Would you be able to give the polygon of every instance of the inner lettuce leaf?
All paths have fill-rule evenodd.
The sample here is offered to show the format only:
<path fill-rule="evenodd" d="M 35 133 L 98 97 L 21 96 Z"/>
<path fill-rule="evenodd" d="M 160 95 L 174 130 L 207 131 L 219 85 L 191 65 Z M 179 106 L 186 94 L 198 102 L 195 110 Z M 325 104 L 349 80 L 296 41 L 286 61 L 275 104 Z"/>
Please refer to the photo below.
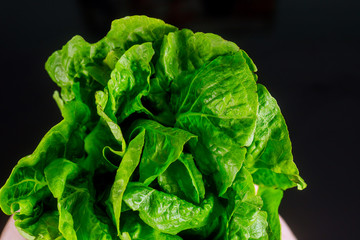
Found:
<path fill-rule="evenodd" d="M 140 158 L 142 151 L 144 145 L 145 131 L 143 131 L 130 142 L 129 147 L 122 160 L 116 174 L 114 183 L 112 186 L 109 198 L 109 200 L 112 204 L 112 209 L 115 219 L 116 227 L 120 236 L 120 218 L 122 203 L 122 199 L 126 188 L 131 176 L 140 162 Z"/>
<path fill-rule="evenodd" d="M 134 112 L 145 111 L 147 110 L 142 106 L 141 100 L 142 96 L 147 95 L 149 91 L 149 81 L 151 73 L 151 67 L 150 62 L 154 54 L 154 50 L 150 42 L 147 42 L 141 45 L 134 45 L 123 54 L 116 64 L 114 69 L 111 74 L 111 78 L 108 83 L 109 96 L 110 98 L 113 114 L 118 116 L 119 121 L 121 122 L 131 114 Z M 121 111 L 117 110 L 121 109 Z"/>
<path fill-rule="evenodd" d="M 139 181 L 144 183 L 145 185 L 149 185 L 153 181 L 168 168 L 170 164 L 177 160 L 180 156 L 183 150 L 185 144 L 191 140 L 195 140 L 196 136 L 188 132 L 181 129 L 166 127 L 152 120 L 139 120 L 134 123 L 134 126 L 132 132 L 136 132 L 140 130 L 145 130 L 145 143 L 139 167 Z"/>
<path fill-rule="evenodd" d="M 160 20 L 144 16 L 131 16 L 114 20 L 107 35 L 96 43 L 89 43 L 79 36 L 74 37 L 60 49 L 51 55 L 44 66 L 50 77 L 60 89 L 53 96 L 64 119 L 48 131 L 32 154 L 19 160 L 5 184 L 0 190 L 0 206 L 3 212 L 14 216 L 16 229 L 27 239 L 105 240 L 120 239 L 124 240 L 139 239 L 260 239 L 280 240 L 281 232 L 278 210 L 285 189 L 296 187 L 301 190 L 306 187 L 293 160 L 290 138 L 284 118 L 276 101 L 264 86 L 258 83 L 257 68 L 246 52 L 233 43 L 211 33 L 194 32 L 188 29 L 179 29 Z M 254 184 L 259 185 L 259 193 L 255 193 Z"/>
<path fill-rule="evenodd" d="M 201 173 L 197 168 L 191 154 L 185 154 L 180 155 L 177 161 L 173 162 L 163 173 L 159 175 L 158 180 L 159 185 L 165 192 L 176 195 L 191 202 L 199 204 L 204 197 L 205 193 L 205 188 Z"/>

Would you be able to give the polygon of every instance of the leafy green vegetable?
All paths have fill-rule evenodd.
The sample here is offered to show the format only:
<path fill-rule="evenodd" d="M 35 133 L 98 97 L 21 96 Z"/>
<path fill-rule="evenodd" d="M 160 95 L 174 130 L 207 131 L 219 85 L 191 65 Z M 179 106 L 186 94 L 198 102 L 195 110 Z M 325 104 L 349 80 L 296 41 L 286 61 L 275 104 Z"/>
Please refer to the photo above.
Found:
<path fill-rule="evenodd" d="M 258 196 L 255 195 L 255 190 L 251 175 L 246 168 L 242 168 L 237 175 L 235 180 L 228 194 L 229 202 L 228 208 L 229 218 L 227 236 L 230 239 L 267 239 L 268 234 L 266 230 L 268 225 L 267 220 L 267 213 L 260 210 L 262 206 L 262 199 Z"/>
<path fill-rule="evenodd" d="M 196 72 L 190 75 L 186 75 L 183 80 L 178 79 L 180 92 L 172 95 L 173 105 L 177 111 L 176 118 L 176 126 L 186 129 L 199 137 L 199 141 L 198 145 L 194 147 L 195 157 L 199 162 L 200 170 L 206 173 L 213 174 L 220 194 L 221 196 L 230 187 L 245 158 L 246 146 L 250 145 L 254 135 L 258 104 L 256 92 L 256 86 L 252 72 L 247 63 L 241 51 L 232 55 L 224 56 L 220 56 Z"/>
<path fill-rule="evenodd" d="M 118 234 L 120 234 L 119 229 L 120 231 L 120 219 L 122 199 L 126 188 L 131 176 L 135 170 L 140 161 L 140 157 L 144 143 L 144 130 L 129 143 L 129 148 L 125 154 L 118 169 L 116 174 L 114 183 L 111 189 L 109 200 L 112 202 L 114 215 L 117 229 L 118 229 Z"/>
<path fill-rule="evenodd" d="M 276 189 L 265 187 L 261 187 L 258 192 L 258 195 L 260 195 L 263 201 L 263 203 L 262 210 L 267 212 L 268 230 L 269 238 L 272 239 L 280 239 L 281 233 L 280 219 L 279 218 L 278 210 L 281 200 L 283 196 L 283 191 L 280 189 Z"/>
<path fill-rule="evenodd" d="M 134 125 L 133 131 L 137 131 L 140 129 L 145 129 L 145 144 L 141 161 L 139 166 L 140 182 L 144 182 L 145 185 L 148 185 L 167 169 L 171 163 L 175 161 L 179 158 L 185 144 L 195 136 L 190 133 L 180 129 L 174 128 L 167 128 L 156 122 L 151 120 L 138 120 Z"/>
<path fill-rule="evenodd" d="M 162 232 L 172 234 L 176 234 L 181 231 L 186 229 L 203 227 L 210 220 L 209 217 L 214 204 L 214 197 L 210 196 L 203 201 L 200 206 L 194 205 L 173 195 L 167 194 L 139 184 L 129 183 L 129 184 L 124 195 L 124 201 L 133 211 L 139 211 L 139 215 L 142 220 L 150 226 Z"/>
<path fill-rule="evenodd" d="M 168 193 L 176 195 L 191 202 L 199 204 L 204 197 L 205 193 L 205 188 L 201 173 L 197 168 L 191 154 L 182 154 L 179 159 L 170 165 L 166 170 L 166 171 L 159 175 L 158 180 L 159 184 L 164 191 Z"/>
<path fill-rule="evenodd" d="M 41 236 L 40 240 L 41 239 L 54 239 L 59 240 L 64 238 L 59 231 L 58 226 L 59 222 L 59 218 L 58 214 L 60 214 L 56 211 L 49 212 L 51 211 L 44 213 L 34 224 L 30 224 L 25 220 L 29 220 L 28 219 L 24 220 L 17 217 L 16 219 L 16 223 L 15 223 L 20 233 L 27 239 L 34 239 L 37 237 Z"/>
<path fill-rule="evenodd" d="M 135 213 L 136 212 L 129 212 L 129 211 L 123 213 L 124 223 L 121 227 L 121 231 L 123 232 L 122 237 L 122 239 L 126 240 L 137 239 L 161 240 L 181 240 L 182 238 L 178 236 L 174 235 L 167 234 L 157 230 L 151 227 L 142 221 Z"/>
<path fill-rule="evenodd" d="M 114 69 L 111 74 L 111 78 L 108 83 L 109 94 L 114 115 L 121 109 L 119 119 L 120 122 L 134 112 L 141 111 L 147 111 L 142 105 L 141 100 L 142 96 L 147 95 L 149 86 L 149 80 L 151 73 L 151 69 L 150 62 L 154 53 L 151 43 L 147 42 L 141 45 L 135 45 L 133 46 L 123 54 L 117 62 Z"/>
<path fill-rule="evenodd" d="M 293 157 L 291 151 L 291 144 L 287 128 L 285 121 L 275 100 L 263 85 L 258 84 L 258 89 L 259 107 L 254 140 L 248 149 L 246 162 L 247 166 L 251 171 L 255 171 L 254 177 L 257 184 L 262 184 L 268 186 L 272 186 L 283 189 L 286 189 L 297 185 L 299 189 L 304 189 L 306 185 L 299 175 L 298 169 L 293 161 Z"/>
<path fill-rule="evenodd" d="M 178 29 L 160 20 L 143 16 L 132 16 L 113 21 L 110 31 L 104 38 L 92 45 L 79 36 L 75 36 L 61 49 L 51 55 L 45 65 L 51 78 L 61 90 L 53 95 L 64 119 L 48 132 L 31 155 L 20 159 L 4 186 L 0 190 L 0 206 L 3 212 L 14 215 L 15 224 L 21 234 L 28 239 L 84 240 L 93 239 L 194 239 L 280 239 L 281 233 L 278 210 L 285 189 L 297 186 L 299 190 L 306 187 L 293 160 L 289 135 L 285 121 L 275 100 L 263 85 L 257 83 L 256 66 L 247 54 L 235 44 L 211 33 L 195 33 L 188 29 Z M 254 183 L 259 185 L 259 192 L 255 194 Z"/>

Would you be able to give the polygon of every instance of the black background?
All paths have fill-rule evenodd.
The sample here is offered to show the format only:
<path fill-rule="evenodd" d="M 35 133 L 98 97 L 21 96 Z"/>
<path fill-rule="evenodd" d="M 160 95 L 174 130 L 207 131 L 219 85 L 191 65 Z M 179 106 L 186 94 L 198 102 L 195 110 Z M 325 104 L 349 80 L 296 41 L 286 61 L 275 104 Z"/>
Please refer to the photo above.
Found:
<path fill-rule="evenodd" d="M 1 118 L 0 186 L 4 184 L 13 167 L 20 158 L 32 152 L 44 134 L 62 118 L 51 95 L 58 88 L 50 79 L 44 69 L 45 62 L 52 52 L 60 48 L 74 35 L 79 34 L 90 42 L 94 42 L 102 38 L 110 28 L 111 20 L 133 14 L 144 14 L 162 19 L 181 28 L 189 28 L 195 31 L 212 32 L 236 43 L 249 54 L 258 67 L 259 82 L 263 83 L 277 100 L 287 121 L 293 146 L 294 157 L 302 176 L 309 185 L 303 192 L 292 189 L 285 192 L 280 212 L 299 239 L 355 239 L 359 222 L 358 178 L 359 164 L 358 89 L 360 61 L 359 57 L 360 1 L 279 0 L 275 1 L 252 0 L 238 1 L 227 0 L 217 1 L 158 1 L 72 0 L 52 1 L 47 0 L 23 1 L 0 1 L 0 114 Z M 4 226 L 7 216 L 0 214 L 0 229 Z"/>

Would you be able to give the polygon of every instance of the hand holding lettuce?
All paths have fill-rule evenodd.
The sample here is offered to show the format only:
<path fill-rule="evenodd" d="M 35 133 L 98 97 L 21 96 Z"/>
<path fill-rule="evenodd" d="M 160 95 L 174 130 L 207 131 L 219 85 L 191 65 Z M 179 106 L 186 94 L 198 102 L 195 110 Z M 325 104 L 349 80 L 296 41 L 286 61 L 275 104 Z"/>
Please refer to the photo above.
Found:
<path fill-rule="evenodd" d="M 45 65 L 52 80 L 61 88 L 61 93 L 55 92 L 54 96 L 64 119 L 47 133 L 33 153 L 18 162 L 6 183 L 0 190 L 0 207 L 7 214 L 14 214 L 15 224 L 22 235 L 28 239 L 194 239 L 280 239 L 280 229 L 278 209 L 284 190 L 297 186 L 300 190 L 306 187 L 293 161 L 289 136 L 285 121 L 275 100 L 263 85 L 257 83 L 256 67 L 247 54 L 233 43 L 225 40 L 215 34 L 195 33 L 187 29 L 180 30 L 159 20 L 142 16 L 132 16 L 114 21 L 108 34 L 97 43 L 91 44 L 79 36 L 75 36 L 61 49 L 52 54 Z M 254 183 L 260 186 L 258 194 L 254 191 Z"/>

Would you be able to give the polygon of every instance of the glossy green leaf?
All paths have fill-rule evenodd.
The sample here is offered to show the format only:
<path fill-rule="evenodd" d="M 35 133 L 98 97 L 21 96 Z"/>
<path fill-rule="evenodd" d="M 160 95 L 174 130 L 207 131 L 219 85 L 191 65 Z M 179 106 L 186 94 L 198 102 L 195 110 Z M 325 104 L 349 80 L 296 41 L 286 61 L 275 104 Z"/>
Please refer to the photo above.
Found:
<path fill-rule="evenodd" d="M 171 164 L 163 173 L 158 176 L 158 182 L 162 189 L 166 192 L 177 196 L 181 198 L 197 204 L 204 198 L 205 194 L 205 189 L 203 180 L 200 172 L 195 165 L 193 158 L 191 154 L 182 154 L 179 159 Z"/>
<path fill-rule="evenodd" d="M 238 173 L 229 193 L 228 194 L 230 204 L 228 206 L 229 221 L 227 231 L 227 239 L 268 239 L 267 226 L 268 228 L 267 217 L 267 213 L 261 210 L 263 203 L 261 198 L 255 195 L 255 190 L 252 178 L 248 170 L 244 166 Z"/>
<path fill-rule="evenodd" d="M 132 46 L 136 44 L 141 44 L 147 42 L 154 42 L 161 39 L 170 32 L 177 30 L 177 28 L 165 23 L 161 20 L 147 17 L 148 16 L 132 16 L 119 19 L 113 21 L 109 32 L 105 38 L 112 47 L 114 49 L 127 50 Z"/>
<path fill-rule="evenodd" d="M 87 181 L 83 178 L 77 178 L 76 186 L 68 183 L 62 195 L 58 200 L 59 222 L 59 230 L 66 239 L 83 240 L 90 239 L 96 240 L 115 239 L 116 231 L 111 223 L 99 209 L 94 208 L 94 200 L 91 195 Z"/>
<path fill-rule="evenodd" d="M 144 144 L 145 131 L 140 132 L 130 143 L 128 148 L 124 156 L 116 173 L 114 184 L 112 186 L 109 199 L 112 204 L 118 235 L 121 235 L 120 230 L 120 218 L 122 203 L 122 198 L 130 178 L 138 165 L 140 161 L 140 158 Z"/>
<path fill-rule="evenodd" d="M 182 238 L 176 235 L 172 235 L 164 233 L 151 227 L 145 223 L 139 218 L 135 212 L 128 211 L 128 212 L 123 213 L 124 217 L 123 216 L 124 220 L 122 221 L 121 232 L 123 232 L 121 239 L 124 240 L 137 240 L 135 239 L 142 240 L 181 240 Z"/>
<path fill-rule="evenodd" d="M 254 140 L 250 147 L 248 149 L 246 164 L 250 171 L 254 172 L 254 183 L 286 189 L 297 185 L 300 190 L 306 187 L 305 183 L 299 175 L 299 172 L 293 160 L 292 149 L 287 126 L 275 99 L 274 99 L 263 85 L 258 84 L 258 89 L 259 107 Z"/>
<path fill-rule="evenodd" d="M 119 122 L 121 122 L 132 113 L 138 111 L 143 111 L 148 112 L 143 106 L 141 100 L 142 96 L 147 95 L 149 90 L 149 80 L 151 73 L 151 69 L 150 62 L 154 53 L 151 42 L 148 42 L 141 45 L 134 45 L 123 54 L 116 64 L 114 69 L 111 74 L 111 78 L 108 83 L 109 96 L 111 103 L 111 107 L 114 114 L 118 113 Z M 121 111 L 118 112 L 119 108 Z"/>
<path fill-rule="evenodd" d="M 61 96 L 64 101 L 70 101 L 75 98 L 76 93 L 74 93 L 73 85 L 77 83 L 80 85 L 78 97 L 81 97 L 82 101 L 87 104 L 92 111 L 92 115 L 95 116 L 96 112 L 95 110 L 94 93 L 98 90 L 102 89 L 106 84 L 109 78 L 111 69 L 103 63 L 101 59 L 98 61 L 92 52 L 94 47 L 79 36 L 75 36 L 60 50 L 53 53 L 46 62 L 45 67 L 51 78 L 61 89 Z"/>
<path fill-rule="evenodd" d="M 55 160 L 48 165 L 44 170 L 45 177 L 49 188 L 55 198 L 60 198 L 64 191 L 67 181 L 72 180 L 79 174 L 81 170 L 78 165 L 68 160 L 62 158 L 60 159 Z"/>
<path fill-rule="evenodd" d="M 283 191 L 279 189 L 275 189 L 266 187 L 260 187 L 258 191 L 258 195 L 262 197 L 263 203 L 262 210 L 267 212 L 268 231 L 269 239 L 270 240 L 280 240 L 281 238 L 281 229 L 279 216 L 278 209 L 283 196 Z"/>
<path fill-rule="evenodd" d="M 26 157 L 22 158 L 14 168 L 9 178 L 0 191 L 0 204 L 1 208 L 5 213 L 10 215 L 18 211 L 22 214 L 30 215 L 37 202 L 50 194 L 44 175 L 44 170 L 46 166 L 56 159 L 64 157 L 72 159 L 79 157 L 79 151 L 81 152 L 82 138 L 84 129 L 79 126 L 77 122 L 80 118 L 86 122 L 87 116 L 86 108 L 82 114 L 83 109 L 75 100 L 65 105 L 65 119 L 49 131 L 43 138 L 34 152 L 34 153 Z M 66 111 L 75 110 L 79 109 L 78 113 L 67 117 Z"/>
<path fill-rule="evenodd" d="M 139 181 L 145 183 L 143 184 L 148 185 L 168 168 L 168 166 L 179 158 L 183 150 L 184 146 L 188 141 L 197 139 L 194 135 L 181 129 L 166 127 L 152 120 L 138 120 L 134 125 L 132 132 L 135 133 L 145 128 L 145 144 L 139 168 L 140 177 Z"/>
<path fill-rule="evenodd" d="M 217 58 L 192 75 L 188 75 L 182 79 L 178 79 L 179 85 L 179 90 L 172 95 L 172 100 L 174 108 L 177 112 L 176 117 L 176 126 L 199 136 L 199 140 L 198 145 L 194 147 L 195 154 L 195 158 L 198 163 L 200 170 L 208 174 L 214 174 L 215 181 L 218 187 L 219 195 L 222 195 L 232 183 L 244 160 L 246 151 L 244 147 L 250 145 L 254 136 L 256 116 L 258 106 L 254 76 L 242 52 L 235 53 L 237 54 Z"/>
<path fill-rule="evenodd" d="M 16 226 L 20 234 L 26 238 L 32 240 L 36 239 L 43 240 L 60 240 L 65 239 L 58 230 L 59 218 L 57 210 L 52 212 L 47 212 L 40 216 L 40 217 L 35 223 L 29 224 L 20 219 L 15 217 L 16 221 Z"/>
<path fill-rule="evenodd" d="M 234 53 L 239 51 L 239 47 L 232 42 L 223 39 L 217 35 L 209 33 L 203 33 L 199 32 L 194 34 L 190 29 L 184 29 L 183 30 L 172 32 L 165 36 L 161 48 L 159 60 L 156 66 L 158 75 L 159 74 L 163 82 L 162 86 L 166 89 L 168 88 L 171 81 L 177 82 L 177 77 L 185 72 L 191 72 L 202 67 L 204 65 L 215 59 L 216 57 Z"/>
<path fill-rule="evenodd" d="M 126 144 L 122 131 L 120 127 L 117 123 L 117 120 L 113 112 L 112 112 L 108 109 L 111 108 L 111 102 L 107 100 L 109 99 L 109 95 L 107 89 L 103 90 L 105 91 L 100 91 L 96 92 L 95 96 L 97 109 L 97 112 L 101 119 L 100 121 L 102 121 L 107 124 L 108 128 L 112 134 L 114 139 L 116 140 L 121 147 L 119 154 L 123 154 L 125 152 L 126 148 Z"/>
<path fill-rule="evenodd" d="M 170 114 L 170 110 L 168 104 L 169 99 L 170 83 L 175 87 L 180 83 L 177 80 L 180 75 L 189 74 L 205 65 L 217 57 L 228 54 L 232 54 L 239 51 L 239 47 L 232 42 L 224 40 L 224 39 L 217 35 L 209 33 L 194 33 L 188 29 L 182 29 L 182 30 L 169 33 L 168 35 L 164 36 L 161 46 L 158 60 L 155 65 L 156 73 L 155 77 L 151 80 L 150 93 L 151 93 L 148 97 L 152 103 L 152 108 L 158 112 L 158 120 L 163 123 L 168 123 L 173 124 L 174 117 Z"/>
<path fill-rule="evenodd" d="M 199 206 L 189 203 L 173 195 L 161 192 L 141 184 L 133 183 L 129 183 L 127 188 L 123 197 L 125 203 L 134 211 L 139 211 L 140 218 L 148 225 L 162 232 L 174 235 L 183 230 L 194 228 L 199 228 L 207 224 L 212 219 L 209 219 L 214 203 L 214 197 L 212 196 L 207 197 Z"/>

